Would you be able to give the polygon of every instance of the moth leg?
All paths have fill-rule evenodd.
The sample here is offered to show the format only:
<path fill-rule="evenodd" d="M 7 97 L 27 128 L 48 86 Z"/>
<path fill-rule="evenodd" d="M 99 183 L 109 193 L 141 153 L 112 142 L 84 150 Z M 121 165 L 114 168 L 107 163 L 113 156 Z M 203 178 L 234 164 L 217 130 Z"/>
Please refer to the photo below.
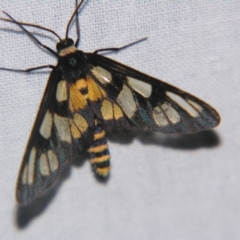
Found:
<path fill-rule="evenodd" d="M 105 131 L 100 124 L 96 123 L 96 125 L 94 131 L 94 138 L 93 142 L 90 147 L 87 151 L 88 152 L 90 156 L 90 160 L 94 170 L 98 177 L 107 177 L 109 173 L 110 169 L 110 153 L 108 147 L 106 136 L 106 132 Z"/>
<path fill-rule="evenodd" d="M 139 43 L 143 41 L 147 40 L 146 36 L 145 38 L 143 38 L 134 42 L 131 43 L 123 46 L 121 47 L 117 47 L 107 48 L 95 50 L 93 54 L 97 54 L 101 52 L 105 52 L 112 51 L 117 52 L 122 50 L 131 46 Z"/>

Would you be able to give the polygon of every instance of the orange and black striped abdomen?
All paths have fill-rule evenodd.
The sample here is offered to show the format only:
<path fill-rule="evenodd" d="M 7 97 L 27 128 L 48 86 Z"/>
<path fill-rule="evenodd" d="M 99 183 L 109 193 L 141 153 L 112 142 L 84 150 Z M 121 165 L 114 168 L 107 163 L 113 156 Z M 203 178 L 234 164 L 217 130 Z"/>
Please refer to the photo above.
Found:
<path fill-rule="evenodd" d="M 94 170 L 98 176 L 105 177 L 107 177 L 109 173 L 110 167 L 110 155 L 106 138 L 106 132 L 104 131 L 100 125 L 96 125 L 96 127 L 94 131 L 94 140 L 92 144 L 88 150 L 88 152 L 90 155 L 91 164 L 93 165 Z"/>

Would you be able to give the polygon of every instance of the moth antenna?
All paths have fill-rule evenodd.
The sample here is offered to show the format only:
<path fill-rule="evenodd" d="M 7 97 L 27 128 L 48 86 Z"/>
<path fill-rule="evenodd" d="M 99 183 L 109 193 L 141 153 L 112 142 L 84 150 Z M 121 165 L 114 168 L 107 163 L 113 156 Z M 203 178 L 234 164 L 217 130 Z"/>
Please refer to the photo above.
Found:
<path fill-rule="evenodd" d="M 61 40 L 61 39 L 59 35 L 54 31 L 52 30 L 39 25 L 29 23 L 21 22 L 18 21 L 18 24 L 26 26 L 28 26 L 44 30 L 45 31 L 47 31 L 55 35 L 59 40 L 60 42 Z M 0 20 L 12 23 L 17 23 L 9 19 L 1 18 L 0 19 Z"/>
<path fill-rule="evenodd" d="M 76 27 L 77 39 L 75 43 L 75 47 L 77 47 L 80 39 L 80 26 L 79 22 L 78 11 L 76 13 Z M 76 7 L 77 9 L 78 1 L 78 0 L 76 0 Z"/>
<path fill-rule="evenodd" d="M 67 25 L 66 34 L 66 40 L 68 38 L 68 34 L 70 25 L 75 15 L 78 19 L 78 13 L 77 13 L 83 2 L 83 0 L 81 0 L 79 4 L 77 6 L 69 21 Z M 76 25 L 80 24 L 78 23 L 76 23 Z M 76 3 L 77 5 L 77 0 Z M 78 30 L 77 33 L 78 35 Z M 78 20 L 76 21 L 78 22 Z"/>
<path fill-rule="evenodd" d="M 29 37 L 30 38 L 42 47 L 49 51 L 50 52 L 54 55 L 58 57 L 60 56 L 55 52 L 55 51 L 43 44 L 31 33 L 18 22 L 12 17 L 7 13 L 4 10 L 3 13 L 7 15 L 12 21 L 14 23 L 20 27 Z"/>

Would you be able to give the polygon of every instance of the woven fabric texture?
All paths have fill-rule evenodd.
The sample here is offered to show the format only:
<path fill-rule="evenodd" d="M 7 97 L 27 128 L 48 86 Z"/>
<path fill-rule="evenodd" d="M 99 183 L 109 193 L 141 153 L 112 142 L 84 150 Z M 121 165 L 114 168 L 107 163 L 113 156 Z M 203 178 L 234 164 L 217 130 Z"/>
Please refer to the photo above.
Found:
<path fill-rule="evenodd" d="M 183 136 L 170 136 L 157 133 L 139 133 L 128 135 L 109 135 L 109 144 L 111 155 L 111 177 L 106 183 L 99 182 L 94 176 L 87 155 L 82 156 L 67 168 L 52 189 L 44 196 L 25 208 L 18 207 L 14 198 L 16 181 L 21 161 L 49 74 L 48 70 L 38 73 L 24 74 L 4 71 L 0 71 L 0 157 L 1 161 L 0 200 L 0 239 L 77 239 L 120 240 L 125 239 L 208 240 L 240 239 L 240 158 L 239 154 L 240 140 L 239 136 L 240 128 L 240 0 L 161 1 L 155 0 L 87 0 L 80 12 L 80 22 L 81 36 L 80 47 L 83 51 L 90 52 L 100 48 L 119 47 L 145 37 L 147 40 L 117 53 L 112 53 L 107 56 L 155 77 L 168 82 L 201 98 L 216 108 L 222 117 L 221 125 L 213 131 Z M 64 36 L 67 23 L 74 10 L 75 1 L 53 0 L 36 0 L 32 1 L 16 0 L 0 0 L 0 10 L 4 10 L 17 20 L 41 25 L 56 31 L 60 36 Z M 0 21 L 0 67 L 23 69 L 48 64 L 56 64 L 56 59 L 36 45 L 15 25 Z M 53 35 L 33 28 L 29 28 L 41 42 L 54 49 L 57 40 Z M 73 23 L 70 34 L 72 38 L 76 39 L 75 28 Z M 0 17 L 6 17 L 2 11 Z"/>

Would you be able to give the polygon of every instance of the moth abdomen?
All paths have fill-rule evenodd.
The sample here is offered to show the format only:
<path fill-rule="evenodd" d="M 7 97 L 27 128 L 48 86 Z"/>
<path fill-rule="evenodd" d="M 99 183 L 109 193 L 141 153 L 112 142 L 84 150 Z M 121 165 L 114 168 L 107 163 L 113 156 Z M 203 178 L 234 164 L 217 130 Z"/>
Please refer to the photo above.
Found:
<path fill-rule="evenodd" d="M 110 167 L 110 155 L 106 138 L 106 134 L 105 130 L 103 130 L 101 126 L 98 125 L 95 129 L 94 134 L 94 140 L 92 144 L 88 150 L 87 150 L 90 155 L 90 160 L 96 174 L 101 177 L 107 177 L 109 173 Z"/>

